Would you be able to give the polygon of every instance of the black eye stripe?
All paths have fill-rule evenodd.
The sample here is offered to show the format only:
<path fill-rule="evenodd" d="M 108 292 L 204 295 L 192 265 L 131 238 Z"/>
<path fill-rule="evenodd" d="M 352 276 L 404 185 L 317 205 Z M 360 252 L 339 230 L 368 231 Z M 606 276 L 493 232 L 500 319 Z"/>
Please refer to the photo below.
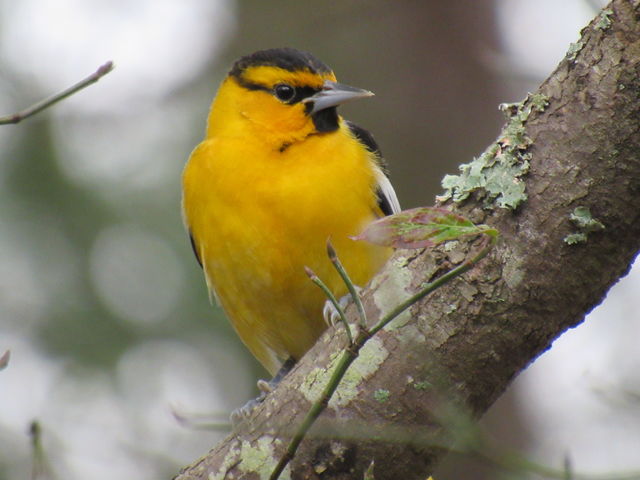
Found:
<path fill-rule="evenodd" d="M 297 103 L 315 94 L 320 91 L 320 89 L 307 86 L 302 87 L 296 87 L 296 92 L 291 102 L 292 103 Z"/>
<path fill-rule="evenodd" d="M 295 93 L 293 97 L 284 103 L 291 104 L 298 103 L 304 99 L 309 97 L 320 91 L 322 89 L 308 86 L 296 86 L 295 89 Z M 248 81 L 242 77 L 234 77 L 235 81 L 242 87 L 248 90 L 256 91 L 261 90 L 270 93 L 278 98 L 275 92 L 275 88 L 281 84 L 276 84 L 273 88 L 269 88 L 266 86 L 261 84 Z"/>
<path fill-rule="evenodd" d="M 288 84 L 279 84 L 275 86 L 273 91 L 274 95 L 282 101 L 288 104 L 294 104 L 299 102 L 317 93 L 320 89 L 315 88 L 307 86 L 299 86 L 295 87 L 289 86 L 294 89 L 294 93 L 291 97 L 287 99 L 283 98 L 279 95 L 280 91 L 284 91 L 285 90 L 281 87 Z"/>

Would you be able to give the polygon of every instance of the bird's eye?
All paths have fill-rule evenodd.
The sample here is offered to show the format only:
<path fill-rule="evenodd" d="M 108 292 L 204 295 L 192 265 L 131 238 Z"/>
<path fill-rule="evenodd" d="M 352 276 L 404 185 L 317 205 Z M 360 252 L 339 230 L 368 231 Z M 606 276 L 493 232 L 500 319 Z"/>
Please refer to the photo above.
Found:
<path fill-rule="evenodd" d="M 282 83 L 275 86 L 274 91 L 277 98 L 283 102 L 287 102 L 293 99 L 295 95 L 295 88 L 290 85 Z"/>

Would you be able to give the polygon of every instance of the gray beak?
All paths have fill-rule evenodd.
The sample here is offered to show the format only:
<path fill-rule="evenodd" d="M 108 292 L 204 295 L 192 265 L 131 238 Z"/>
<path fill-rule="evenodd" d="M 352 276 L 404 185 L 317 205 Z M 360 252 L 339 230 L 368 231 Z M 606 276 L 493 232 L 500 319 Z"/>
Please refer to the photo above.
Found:
<path fill-rule="evenodd" d="M 301 101 L 306 104 L 312 104 L 312 109 L 307 113 L 312 114 L 330 107 L 332 107 L 354 100 L 373 96 L 374 94 L 370 91 L 326 80 L 324 83 L 322 90 L 311 96 Z"/>

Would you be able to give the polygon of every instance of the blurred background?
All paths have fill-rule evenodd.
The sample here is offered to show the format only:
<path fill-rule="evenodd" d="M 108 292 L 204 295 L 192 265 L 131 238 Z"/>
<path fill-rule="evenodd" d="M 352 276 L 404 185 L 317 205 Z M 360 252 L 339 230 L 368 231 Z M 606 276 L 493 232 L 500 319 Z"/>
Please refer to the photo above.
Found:
<path fill-rule="evenodd" d="M 377 97 L 341 108 L 342 114 L 372 131 L 389 161 L 396 190 L 404 207 L 432 204 L 443 176 L 478 154 L 495 138 L 503 122 L 497 104 L 520 100 L 550 73 L 603 2 L 583 0 L 369 1 L 316 2 L 237 0 L 56 0 L 0 0 L 0 114 L 12 113 L 79 80 L 110 59 L 117 69 L 93 86 L 49 110 L 16 126 L 0 126 L 0 354 L 11 349 L 10 365 L 0 373 L 0 479 L 28 479 L 33 464 L 28 427 L 35 418 L 43 427 L 43 444 L 52 470 L 59 479 L 167 478 L 207 451 L 226 431 L 186 429 L 173 414 L 189 416 L 215 412 L 223 417 L 255 394 L 255 380 L 266 375 L 242 347 L 218 308 L 210 305 L 201 272 L 194 259 L 180 219 L 180 173 L 191 150 L 201 140 L 209 104 L 234 58 L 267 47 L 294 46 L 314 53 L 336 70 L 339 80 L 374 91 Z M 519 378 L 482 421 L 488 436 L 503 448 L 515 448 L 537 461 L 560 468 L 567 457 L 577 471 L 602 472 L 640 468 L 640 357 L 636 348 L 640 332 L 640 273 L 633 270 L 579 328 L 566 333 Z M 452 454 L 436 475 L 438 479 L 528 478 Z"/>

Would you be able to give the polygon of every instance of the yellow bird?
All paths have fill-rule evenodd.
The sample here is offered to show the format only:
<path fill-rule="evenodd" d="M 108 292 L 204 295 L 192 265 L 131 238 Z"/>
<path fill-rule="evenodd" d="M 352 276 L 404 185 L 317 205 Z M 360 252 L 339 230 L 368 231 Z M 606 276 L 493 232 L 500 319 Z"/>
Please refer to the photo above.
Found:
<path fill-rule="evenodd" d="M 192 152 L 183 174 L 183 216 L 197 260 L 203 268 L 208 288 L 223 308 L 237 333 L 251 352 L 271 374 L 275 374 L 283 363 L 290 365 L 308 351 L 326 327 L 322 314 L 325 294 L 306 277 L 304 266 L 310 266 L 338 297 L 347 294 L 346 289 L 327 257 L 325 244 L 329 237 L 355 284 L 365 285 L 391 254 L 390 249 L 350 239 L 376 218 L 399 211 L 398 199 L 386 175 L 384 162 L 372 137 L 367 131 L 340 117 L 335 110 L 341 103 L 371 96 L 371 92 L 338 83 L 332 70 L 312 55 L 290 48 L 260 50 L 236 61 L 220 87 L 210 109 L 205 139 Z"/>

